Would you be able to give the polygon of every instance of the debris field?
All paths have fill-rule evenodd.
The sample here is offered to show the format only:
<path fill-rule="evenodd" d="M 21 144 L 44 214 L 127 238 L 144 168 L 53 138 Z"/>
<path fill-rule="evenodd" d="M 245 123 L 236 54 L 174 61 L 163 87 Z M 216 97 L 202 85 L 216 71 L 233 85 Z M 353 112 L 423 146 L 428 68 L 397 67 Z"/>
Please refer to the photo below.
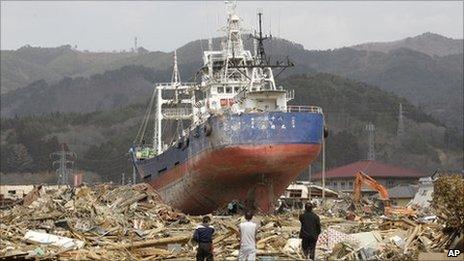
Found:
<path fill-rule="evenodd" d="M 119 186 L 103 184 L 94 186 L 68 187 L 47 191 L 41 186 L 37 187 L 21 200 L 1 209 L 0 240 L 0 258 L 79 260 L 176 260 L 195 259 L 196 244 L 192 240 L 192 233 L 202 217 L 185 215 L 163 203 L 156 191 L 146 184 Z M 420 252 L 441 253 L 462 243 L 464 220 L 464 183 L 461 177 L 440 177 L 436 182 L 431 210 L 418 210 L 416 216 L 385 216 L 372 211 L 350 213 L 350 197 L 345 195 L 334 201 L 323 203 L 314 210 L 320 217 L 323 228 L 317 244 L 316 260 L 417 260 Z M 252 219 L 260 226 L 257 238 L 258 258 L 262 260 L 302 260 L 301 241 L 297 238 L 300 227 L 298 219 L 299 211 L 288 211 L 277 215 L 257 215 Z M 219 260 L 237 260 L 239 248 L 239 224 L 243 219 L 241 215 L 223 216 L 212 215 L 212 224 L 216 231 L 214 237 L 214 256 Z"/>

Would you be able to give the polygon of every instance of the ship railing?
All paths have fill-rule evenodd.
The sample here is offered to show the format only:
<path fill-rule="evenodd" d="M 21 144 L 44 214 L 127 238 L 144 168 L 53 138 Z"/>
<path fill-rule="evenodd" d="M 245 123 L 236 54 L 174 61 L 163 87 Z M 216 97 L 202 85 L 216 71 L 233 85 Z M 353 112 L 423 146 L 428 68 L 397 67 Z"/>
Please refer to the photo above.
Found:
<path fill-rule="evenodd" d="M 289 101 L 294 99 L 295 95 L 295 94 L 294 90 L 287 90 L 286 93 L 286 100 Z"/>
<path fill-rule="evenodd" d="M 171 90 L 180 89 L 188 89 L 196 87 L 197 83 L 193 82 L 182 82 L 177 85 L 178 86 L 173 86 L 173 83 L 171 82 L 168 82 L 164 83 L 156 83 L 155 87 L 156 86 L 158 88 L 164 87 L 164 89 L 173 89 Z"/>
<path fill-rule="evenodd" d="M 317 106 L 313 106 L 297 105 L 288 105 L 287 108 L 287 112 L 304 112 L 321 113 L 322 115 L 322 108 Z"/>
<path fill-rule="evenodd" d="M 197 85 L 197 83 L 193 82 L 182 82 L 178 85 L 180 86 L 184 86 Z M 170 82 L 166 82 L 162 83 L 156 83 L 156 86 L 170 86 L 174 83 Z"/>
<path fill-rule="evenodd" d="M 192 113 L 192 109 L 190 108 L 163 108 L 162 113 L 164 117 L 191 117 Z"/>

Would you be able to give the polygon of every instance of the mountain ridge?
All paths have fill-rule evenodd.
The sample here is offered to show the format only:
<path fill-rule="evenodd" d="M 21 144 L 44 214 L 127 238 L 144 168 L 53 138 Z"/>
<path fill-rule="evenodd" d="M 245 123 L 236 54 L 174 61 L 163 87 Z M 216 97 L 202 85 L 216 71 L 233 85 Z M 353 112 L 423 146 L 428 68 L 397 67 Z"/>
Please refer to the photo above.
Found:
<path fill-rule="evenodd" d="M 447 55 L 463 53 L 463 39 L 457 39 L 446 37 L 442 35 L 430 32 L 428 32 L 412 37 L 408 37 L 400 40 L 384 42 L 370 42 L 351 46 L 349 47 L 358 50 L 373 51 L 377 51 L 387 53 L 392 50 L 400 48 L 406 48 L 424 53 L 430 56 L 447 56 Z"/>
<path fill-rule="evenodd" d="M 287 56 L 295 63 L 295 67 L 282 73 L 282 78 L 294 74 L 300 74 L 322 72 L 336 74 L 368 83 L 397 94 L 408 99 L 448 125 L 461 129 L 463 125 L 462 112 L 462 98 L 463 74 L 462 53 L 443 56 L 430 56 L 424 53 L 403 47 L 387 52 L 358 50 L 348 47 L 332 50 L 317 51 L 304 49 L 302 45 L 282 39 L 276 39 L 265 43 L 266 51 L 275 59 L 286 60 Z M 83 59 L 68 45 L 58 50 L 51 51 L 38 49 L 46 61 L 40 66 L 31 65 L 32 61 L 23 62 L 34 68 L 25 67 L 22 71 L 24 75 L 29 69 L 33 74 L 29 79 L 33 78 L 36 67 L 48 72 L 48 76 L 42 78 L 52 85 L 61 80 L 60 76 L 70 72 L 77 72 L 72 77 L 88 77 L 92 75 L 101 74 L 109 70 L 116 70 L 127 65 L 140 65 L 149 68 L 159 74 L 157 78 L 170 79 L 172 64 L 172 53 L 156 52 L 128 53 L 117 54 L 105 53 L 99 53 L 95 56 L 82 53 Z M 206 40 L 197 40 L 188 43 L 177 49 L 179 64 L 182 80 L 187 81 L 192 81 L 196 72 L 202 64 L 202 55 L 201 50 L 205 49 L 208 45 Z M 14 75 L 22 63 L 17 66 L 3 66 L 13 60 L 5 59 L 2 54 L 2 91 L 5 81 L 15 82 L 11 77 L 4 77 L 4 74 Z M 2 100 L 10 101 L 15 98 L 20 99 L 23 96 L 14 91 L 2 95 Z M 214 48 L 218 49 L 220 45 L 220 38 L 214 38 L 213 43 Z M 250 50 L 252 46 L 251 40 L 245 39 L 244 43 L 246 48 Z M 60 53 L 67 54 L 61 59 L 48 57 Z M 38 50 L 24 48 L 22 56 Z M 70 69 L 56 69 L 63 65 L 70 64 Z M 12 111 L 8 107 L 5 111 Z M 8 116 L 8 112 L 1 115 Z"/>

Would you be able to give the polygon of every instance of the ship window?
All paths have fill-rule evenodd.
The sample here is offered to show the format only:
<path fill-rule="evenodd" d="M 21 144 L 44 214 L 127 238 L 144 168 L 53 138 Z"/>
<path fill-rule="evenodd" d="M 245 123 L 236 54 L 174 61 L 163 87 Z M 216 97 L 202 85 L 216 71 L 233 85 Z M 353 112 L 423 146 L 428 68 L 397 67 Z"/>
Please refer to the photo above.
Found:
<path fill-rule="evenodd" d="M 302 195 L 302 190 L 290 190 L 290 194 L 289 197 L 292 198 L 300 198 Z"/>
<path fill-rule="evenodd" d="M 232 93 L 232 87 L 226 87 L 226 93 Z"/>
<path fill-rule="evenodd" d="M 340 184 L 340 188 L 343 189 L 345 188 L 345 183 L 343 180 Z"/>
<path fill-rule="evenodd" d="M 220 93 L 224 93 L 224 87 L 217 87 L 217 92 Z"/>
<path fill-rule="evenodd" d="M 167 167 L 165 167 L 159 170 L 158 169 L 158 173 L 161 173 L 167 170 Z"/>
<path fill-rule="evenodd" d="M 234 92 L 237 93 L 239 92 L 240 88 L 241 87 L 234 87 Z"/>

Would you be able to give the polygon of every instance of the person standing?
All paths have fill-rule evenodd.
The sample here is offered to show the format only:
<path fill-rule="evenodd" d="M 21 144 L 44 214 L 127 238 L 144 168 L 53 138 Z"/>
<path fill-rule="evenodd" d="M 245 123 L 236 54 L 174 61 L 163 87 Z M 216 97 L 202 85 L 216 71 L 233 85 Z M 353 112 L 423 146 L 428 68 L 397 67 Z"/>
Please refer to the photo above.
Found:
<path fill-rule="evenodd" d="M 254 261 L 256 258 L 256 244 L 257 224 L 251 221 L 253 217 L 252 212 L 246 212 L 245 217 L 245 222 L 241 223 L 239 228 L 240 232 L 240 242 L 239 261 Z"/>
<path fill-rule="evenodd" d="M 196 258 L 197 261 L 205 261 L 203 260 L 212 261 L 213 259 L 213 251 L 212 240 L 214 232 L 214 227 L 209 224 L 212 219 L 208 216 L 203 216 L 202 223 L 197 226 L 194 232 L 193 239 L 195 241 L 198 243 Z"/>
<path fill-rule="evenodd" d="M 299 219 L 301 223 L 300 236 L 302 240 L 302 248 L 304 256 L 308 259 L 308 253 L 311 260 L 315 260 L 315 253 L 316 245 L 318 237 L 321 232 L 320 219 L 316 214 L 312 212 L 313 206 L 311 203 L 305 203 L 305 212 L 300 215 Z"/>

